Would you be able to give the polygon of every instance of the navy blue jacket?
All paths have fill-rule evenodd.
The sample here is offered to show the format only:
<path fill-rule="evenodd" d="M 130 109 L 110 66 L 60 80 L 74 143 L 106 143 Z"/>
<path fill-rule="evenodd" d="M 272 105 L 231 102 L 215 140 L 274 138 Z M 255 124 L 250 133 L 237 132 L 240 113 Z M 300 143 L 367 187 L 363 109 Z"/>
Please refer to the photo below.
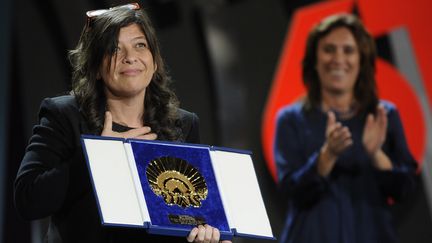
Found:
<path fill-rule="evenodd" d="M 325 139 L 327 115 L 319 109 L 305 110 L 302 102 L 283 108 L 278 114 L 276 138 L 274 150 L 278 173 L 279 183 L 283 191 L 288 197 L 288 212 L 284 229 L 281 238 L 281 242 L 299 243 L 385 243 L 396 242 L 396 236 L 388 201 L 390 197 L 397 200 L 413 188 L 416 167 L 416 163 L 409 151 L 406 142 L 398 112 L 394 105 L 385 101 L 381 101 L 387 111 L 388 125 L 385 143 L 382 147 L 383 151 L 390 159 L 394 167 L 392 171 L 378 171 L 372 164 L 371 160 L 366 153 L 362 144 L 362 137 L 366 115 L 360 115 L 340 122 L 350 130 L 354 144 L 341 154 L 329 176 L 324 178 L 318 174 L 317 167 L 318 156 Z"/>

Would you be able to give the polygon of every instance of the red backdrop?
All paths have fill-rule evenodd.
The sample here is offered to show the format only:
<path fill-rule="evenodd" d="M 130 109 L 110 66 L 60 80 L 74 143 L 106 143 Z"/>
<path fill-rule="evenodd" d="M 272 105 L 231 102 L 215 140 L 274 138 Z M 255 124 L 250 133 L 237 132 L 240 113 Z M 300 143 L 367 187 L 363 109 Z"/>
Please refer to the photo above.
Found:
<path fill-rule="evenodd" d="M 276 170 L 273 153 L 273 145 L 275 134 L 275 119 L 279 109 L 303 96 L 305 91 L 303 85 L 301 75 L 301 61 L 303 57 L 307 35 L 310 29 L 323 18 L 329 15 L 341 12 L 351 12 L 356 3 L 360 17 L 372 35 L 376 37 L 387 34 L 396 28 L 403 27 L 407 28 L 425 90 L 429 104 L 426 108 L 422 107 L 415 91 L 411 86 L 409 81 L 393 66 L 382 59 L 378 59 L 376 77 L 380 98 L 389 100 L 396 104 L 400 112 L 407 140 L 411 151 L 420 164 L 424 159 L 426 144 L 426 136 L 425 115 L 422 109 L 429 109 L 432 105 L 432 69 L 427 66 L 428 60 L 432 60 L 432 55 L 428 43 L 432 43 L 432 32 L 424 30 L 425 24 L 429 22 L 428 17 L 428 12 L 432 7 L 432 2 L 425 0 L 413 1 L 408 4 L 403 0 L 384 0 L 374 1 L 360 0 L 356 1 L 350 0 L 343 0 L 339 1 L 328 1 L 299 9 L 294 15 L 286 37 L 265 110 L 263 115 L 262 132 L 262 144 L 264 154 L 269 170 L 276 181 Z"/>

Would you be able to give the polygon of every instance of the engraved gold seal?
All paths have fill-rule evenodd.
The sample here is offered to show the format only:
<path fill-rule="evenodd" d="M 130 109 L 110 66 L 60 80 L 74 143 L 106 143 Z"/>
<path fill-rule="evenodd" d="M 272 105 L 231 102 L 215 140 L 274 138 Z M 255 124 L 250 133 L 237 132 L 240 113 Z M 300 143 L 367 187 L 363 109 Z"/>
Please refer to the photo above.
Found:
<path fill-rule="evenodd" d="M 207 184 L 203 176 L 199 172 L 198 170 L 191 165 L 185 160 L 173 157 L 159 157 L 161 158 L 154 159 L 148 164 L 146 171 L 147 179 L 152 190 L 156 195 L 162 197 L 167 205 L 177 205 L 183 208 L 192 206 L 197 208 L 201 206 L 201 201 L 206 199 L 208 192 Z"/>

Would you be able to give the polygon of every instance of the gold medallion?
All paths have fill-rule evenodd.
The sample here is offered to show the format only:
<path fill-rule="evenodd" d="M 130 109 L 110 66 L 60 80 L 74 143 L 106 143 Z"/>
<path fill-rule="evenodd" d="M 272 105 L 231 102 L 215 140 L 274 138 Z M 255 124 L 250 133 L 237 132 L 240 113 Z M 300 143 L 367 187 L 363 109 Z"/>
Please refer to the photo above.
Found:
<path fill-rule="evenodd" d="M 192 206 L 197 208 L 201 206 L 201 201 L 206 199 L 208 192 L 207 186 L 204 177 L 200 174 L 198 170 L 191 165 L 185 160 L 173 157 L 161 157 L 153 160 L 148 165 L 146 171 L 147 179 L 152 190 L 156 195 L 162 197 L 167 205 L 177 205 L 184 208 Z"/>

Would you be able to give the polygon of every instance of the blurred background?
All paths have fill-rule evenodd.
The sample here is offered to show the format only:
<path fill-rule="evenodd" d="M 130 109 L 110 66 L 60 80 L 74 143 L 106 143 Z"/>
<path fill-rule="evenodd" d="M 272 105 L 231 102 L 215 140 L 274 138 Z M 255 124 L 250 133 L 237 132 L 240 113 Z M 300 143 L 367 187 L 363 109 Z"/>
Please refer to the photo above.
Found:
<path fill-rule="evenodd" d="M 331 1 L 303 0 L 144 0 L 138 1 L 149 13 L 156 27 L 164 57 L 174 81 L 174 87 L 183 108 L 197 113 L 200 118 L 201 143 L 250 150 L 253 154 L 254 164 L 274 235 L 278 237 L 284 223 L 285 210 L 283 197 L 278 194 L 271 148 L 274 131 L 275 112 L 282 106 L 291 102 L 303 94 L 300 66 L 307 32 L 320 19 L 329 14 L 344 11 L 358 14 L 376 39 L 379 55 L 377 76 L 380 96 L 396 103 L 400 110 L 410 148 L 420 164 L 418 189 L 403 202 L 393 206 L 400 242 L 432 242 L 431 202 L 432 198 L 432 67 L 432 32 L 427 30 L 432 22 L 430 15 L 432 3 L 426 0 L 405 1 L 401 0 L 335 0 Z M 46 227 L 46 219 L 30 222 L 23 221 L 17 214 L 13 205 L 13 182 L 33 126 L 37 121 L 37 112 L 42 98 L 65 94 L 70 88 L 70 76 L 71 70 L 67 57 L 67 51 L 74 48 L 86 19 L 84 14 L 88 10 L 106 8 L 122 4 L 127 1 L 103 0 L 59 1 L 53 0 L 1 0 L 0 5 L 0 206 L 0 242 L 42 242 Z M 272 242 L 264 240 L 252 240 L 236 239 L 235 242 Z"/>

